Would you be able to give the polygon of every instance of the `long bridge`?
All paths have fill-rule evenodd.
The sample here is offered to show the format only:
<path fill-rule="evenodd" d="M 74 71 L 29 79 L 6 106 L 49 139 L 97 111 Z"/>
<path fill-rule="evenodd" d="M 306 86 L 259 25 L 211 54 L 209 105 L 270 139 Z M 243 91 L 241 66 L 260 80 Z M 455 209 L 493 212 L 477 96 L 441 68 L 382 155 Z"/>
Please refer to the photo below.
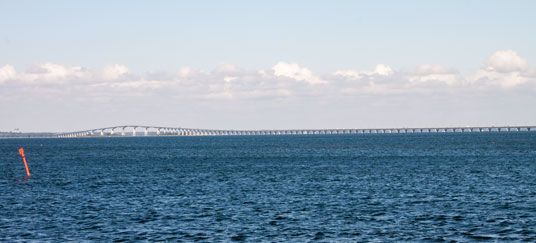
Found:
<path fill-rule="evenodd" d="M 278 129 L 268 130 L 239 130 L 217 129 L 186 128 L 180 127 L 167 127 L 155 126 L 133 125 L 125 125 L 70 132 L 57 134 L 57 137 L 62 138 L 87 137 L 136 136 L 213 136 L 246 135 L 303 135 L 326 134 L 374 134 L 407 133 L 460 133 L 493 132 L 509 132 L 536 131 L 536 126 L 493 126 L 471 127 L 444 127 L 422 128 L 387 128 L 347 129 L 292 129 L 282 130 Z"/>

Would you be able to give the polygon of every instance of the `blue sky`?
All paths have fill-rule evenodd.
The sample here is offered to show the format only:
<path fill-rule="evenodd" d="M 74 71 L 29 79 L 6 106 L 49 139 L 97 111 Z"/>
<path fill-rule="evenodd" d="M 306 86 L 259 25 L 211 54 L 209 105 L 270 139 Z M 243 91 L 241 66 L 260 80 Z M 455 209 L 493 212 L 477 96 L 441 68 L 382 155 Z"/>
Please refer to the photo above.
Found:
<path fill-rule="evenodd" d="M 191 1 L 1 1 L 0 7 L 0 107 L 4 114 L 0 122 L 1 132 L 18 128 L 27 131 L 62 131 L 123 124 L 178 125 L 187 127 L 228 128 L 292 128 L 476 125 L 534 123 L 536 116 L 526 112 L 536 103 L 534 69 L 536 34 L 535 1 Z M 443 112 L 433 108 L 442 106 Z M 499 111 L 488 107 L 502 107 Z"/>

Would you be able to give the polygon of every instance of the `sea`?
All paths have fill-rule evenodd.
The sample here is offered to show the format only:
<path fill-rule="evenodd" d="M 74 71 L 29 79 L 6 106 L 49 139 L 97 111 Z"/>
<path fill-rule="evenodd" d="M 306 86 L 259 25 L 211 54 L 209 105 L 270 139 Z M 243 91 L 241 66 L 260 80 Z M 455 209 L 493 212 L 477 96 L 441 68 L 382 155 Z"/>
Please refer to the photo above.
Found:
<path fill-rule="evenodd" d="M 62 242 L 66 241 L 85 242 L 163 241 L 174 242 L 225 242 L 234 241 L 257 242 L 417 242 L 523 241 L 536 242 L 536 132 L 489 132 L 483 133 L 381 134 L 245 136 L 66 138 L 0 139 L 0 242 Z M 24 147 L 31 177 L 27 178 L 24 164 L 17 150 Z"/>

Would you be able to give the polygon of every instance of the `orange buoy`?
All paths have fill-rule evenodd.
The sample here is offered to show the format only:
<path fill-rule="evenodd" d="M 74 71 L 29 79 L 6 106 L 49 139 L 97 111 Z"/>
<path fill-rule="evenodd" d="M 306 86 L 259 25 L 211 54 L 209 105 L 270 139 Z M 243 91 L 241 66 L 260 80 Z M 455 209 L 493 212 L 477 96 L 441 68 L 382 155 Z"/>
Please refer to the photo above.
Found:
<path fill-rule="evenodd" d="M 23 148 L 20 148 L 19 151 L 20 155 L 21 154 L 25 167 L 27 173 L 27 177 L 30 177 L 30 174 L 26 159 L 25 157 Z"/>

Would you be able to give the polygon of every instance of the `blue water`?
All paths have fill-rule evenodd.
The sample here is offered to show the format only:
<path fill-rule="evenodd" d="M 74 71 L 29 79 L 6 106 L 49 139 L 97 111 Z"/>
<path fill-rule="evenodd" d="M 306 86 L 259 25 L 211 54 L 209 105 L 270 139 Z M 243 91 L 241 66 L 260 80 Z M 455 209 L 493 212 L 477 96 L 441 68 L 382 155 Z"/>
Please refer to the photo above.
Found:
<path fill-rule="evenodd" d="M 0 241 L 34 240 L 43 241 L 133 241 L 137 240 L 160 241 L 308 241 L 422 241 L 447 240 L 462 241 L 485 240 L 509 241 L 516 240 L 536 241 L 536 132 L 457 134 L 383 134 L 282 136 L 174 137 L 43 139 L 0 139 Z M 17 150 L 19 146 L 24 147 L 32 176 L 26 180 L 24 167 Z"/>

